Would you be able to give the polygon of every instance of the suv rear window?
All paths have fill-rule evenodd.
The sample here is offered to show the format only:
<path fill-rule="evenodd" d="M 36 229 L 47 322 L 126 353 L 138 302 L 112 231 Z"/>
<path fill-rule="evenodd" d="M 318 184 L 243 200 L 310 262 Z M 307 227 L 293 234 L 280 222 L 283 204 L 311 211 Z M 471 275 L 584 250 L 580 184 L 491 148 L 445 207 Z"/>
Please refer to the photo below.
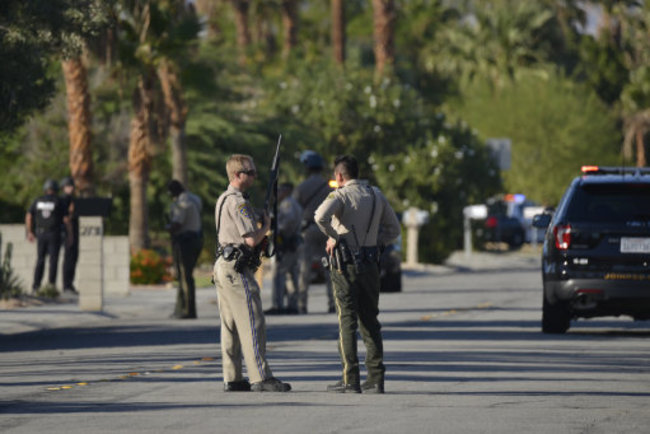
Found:
<path fill-rule="evenodd" d="M 576 189 L 568 207 L 566 217 L 568 221 L 592 223 L 611 222 L 650 221 L 650 184 L 641 183 L 595 184 L 582 184 Z"/>

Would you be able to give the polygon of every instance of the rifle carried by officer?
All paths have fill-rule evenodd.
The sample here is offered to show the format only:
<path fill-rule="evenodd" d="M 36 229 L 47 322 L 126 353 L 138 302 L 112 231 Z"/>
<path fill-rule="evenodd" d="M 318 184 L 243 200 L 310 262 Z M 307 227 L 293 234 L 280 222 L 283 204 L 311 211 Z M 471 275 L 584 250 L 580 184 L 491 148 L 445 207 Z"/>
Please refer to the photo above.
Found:
<path fill-rule="evenodd" d="M 277 142 L 275 154 L 272 163 L 264 204 L 264 212 L 269 214 L 271 217 L 271 238 L 267 238 L 260 244 L 261 254 L 267 257 L 271 257 L 276 253 L 277 239 L 277 196 L 278 182 L 279 160 L 279 154 L 281 143 L 282 135 L 280 134 Z M 273 203 L 273 207 L 271 211 L 271 200 Z"/>

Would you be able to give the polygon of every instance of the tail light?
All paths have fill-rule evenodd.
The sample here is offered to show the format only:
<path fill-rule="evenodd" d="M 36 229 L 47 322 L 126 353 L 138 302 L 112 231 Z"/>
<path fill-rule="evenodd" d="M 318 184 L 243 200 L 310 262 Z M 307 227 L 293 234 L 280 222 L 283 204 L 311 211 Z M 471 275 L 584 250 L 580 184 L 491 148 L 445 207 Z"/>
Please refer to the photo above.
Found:
<path fill-rule="evenodd" d="M 488 217 L 485 222 L 485 227 L 491 229 L 496 228 L 498 224 L 498 221 L 496 217 L 492 216 L 490 217 Z"/>
<path fill-rule="evenodd" d="M 560 250 L 566 250 L 570 247 L 571 239 L 571 225 L 558 225 L 553 228 L 553 232 L 555 241 L 555 246 Z"/>

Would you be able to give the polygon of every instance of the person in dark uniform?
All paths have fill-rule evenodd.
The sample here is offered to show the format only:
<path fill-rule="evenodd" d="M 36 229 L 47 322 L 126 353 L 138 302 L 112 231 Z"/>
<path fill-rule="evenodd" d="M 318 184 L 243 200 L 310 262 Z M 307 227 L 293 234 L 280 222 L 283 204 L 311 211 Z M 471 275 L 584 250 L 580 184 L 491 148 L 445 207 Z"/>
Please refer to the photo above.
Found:
<path fill-rule="evenodd" d="M 56 286 L 58 259 L 61 242 L 61 228 L 64 223 L 67 230 L 71 230 L 67 212 L 61 200 L 57 195 L 58 185 L 56 181 L 49 179 L 43 185 L 44 195 L 36 199 L 31 205 L 26 215 L 25 222 L 27 234 L 27 239 L 31 242 L 37 241 L 37 259 L 32 287 L 33 292 L 37 292 L 40 288 L 43 275 L 46 257 L 49 256 L 48 281 L 51 288 Z"/>
<path fill-rule="evenodd" d="M 311 150 L 305 150 L 299 158 L 307 173 L 307 177 L 293 190 L 293 197 L 303 209 L 303 214 L 301 228 L 301 235 L 304 241 L 300 249 L 300 276 L 297 302 L 299 313 L 307 313 L 308 291 L 311 282 L 312 264 L 315 258 L 319 259 L 325 255 L 325 246 L 326 238 L 314 223 L 314 212 L 332 190 L 328 179 L 324 177 L 322 173 L 325 167 L 325 161 L 319 154 Z M 335 313 L 335 305 L 329 273 L 325 273 L 328 302 L 327 308 L 329 313 Z"/>
<path fill-rule="evenodd" d="M 62 269 L 63 273 L 63 289 L 68 292 L 77 293 L 77 291 L 73 284 L 79 252 L 79 218 L 75 209 L 75 200 L 74 196 L 75 186 L 73 178 L 66 177 L 62 179 L 60 184 L 63 192 L 61 199 L 68 216 L 70 230 L 68 231 L 68 227 L 64 225 L 64 256 Z"/>
<path fill-rule="evenodd" d="M 315 212 L 315 222 L 323 233 L 327 235 L 326 251 L 329 256 L 331 275 L 339 323 L 339 338 L 338 347 L 343 367 L 342 380 L 326 389 L 331 392 L 346 393 L 383 393 L 385 370 L 383 362 L 383 342 L 378 319 L 378 308 L 380 281 L 379 276 L 379 260 L 381 247 L 393 241 L 400 235 L 401 229 L 395 213 L 379 189 L 357 179 L 359 171 L 356 159 L 351 156 L 340 156 L 335 161 L 334 175 L 339 188 L 328 196 Z M 357 348 L 357 327 L 360 331 L 366 348 L 367 379 L 361 386 Z"/>
<path fill-rule="evenodd" d="M 172 239 L 173 258 L 179 283 L 175 308 L 173 317 L 181 319 L 197 318 L 196 309 L 195 284 L 193 272 L 203 245 L 201 216 L 202 203 L 200 198 L 194 194 L 186 190 L 178 180 L 173 180 L 168 183 L 168 190 L 173 199 L 170 209 L 170 222 L 168 226 Z"/>

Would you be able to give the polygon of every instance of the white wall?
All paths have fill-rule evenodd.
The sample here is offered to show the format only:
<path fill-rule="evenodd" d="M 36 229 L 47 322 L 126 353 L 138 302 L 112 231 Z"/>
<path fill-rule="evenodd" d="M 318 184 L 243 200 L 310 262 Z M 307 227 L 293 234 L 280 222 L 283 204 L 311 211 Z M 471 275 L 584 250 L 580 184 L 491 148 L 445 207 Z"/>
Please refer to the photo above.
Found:
<path fill-rule="evenodd" d="M 103 253 L 103 286 L 105 294 L 120 295 L 129 295 L 129 264 L 130 258 L 128 236 L 105 236 L 102 243 Z M 13 250 L 11 264 L 15 272 L 22 281 L 24 291 L 28 293 L 31 289 L 36 258 L 36 243 L 31 243 L 26 240 L 24 224 L 0 224 L 0 232 L 2 236 L 2 255 L 4 259 L 7 243 L 13 243 Z M 78 289 L 82 288 L 84 273 L 78 264 L 74 284 Z M 57 288 L 62 289 L 62 272 L 63 248 L 59 256 L 59 269 L 57 275 Z M 42 284 L 47 283 L 48 267 L 47 260 Z"/>

